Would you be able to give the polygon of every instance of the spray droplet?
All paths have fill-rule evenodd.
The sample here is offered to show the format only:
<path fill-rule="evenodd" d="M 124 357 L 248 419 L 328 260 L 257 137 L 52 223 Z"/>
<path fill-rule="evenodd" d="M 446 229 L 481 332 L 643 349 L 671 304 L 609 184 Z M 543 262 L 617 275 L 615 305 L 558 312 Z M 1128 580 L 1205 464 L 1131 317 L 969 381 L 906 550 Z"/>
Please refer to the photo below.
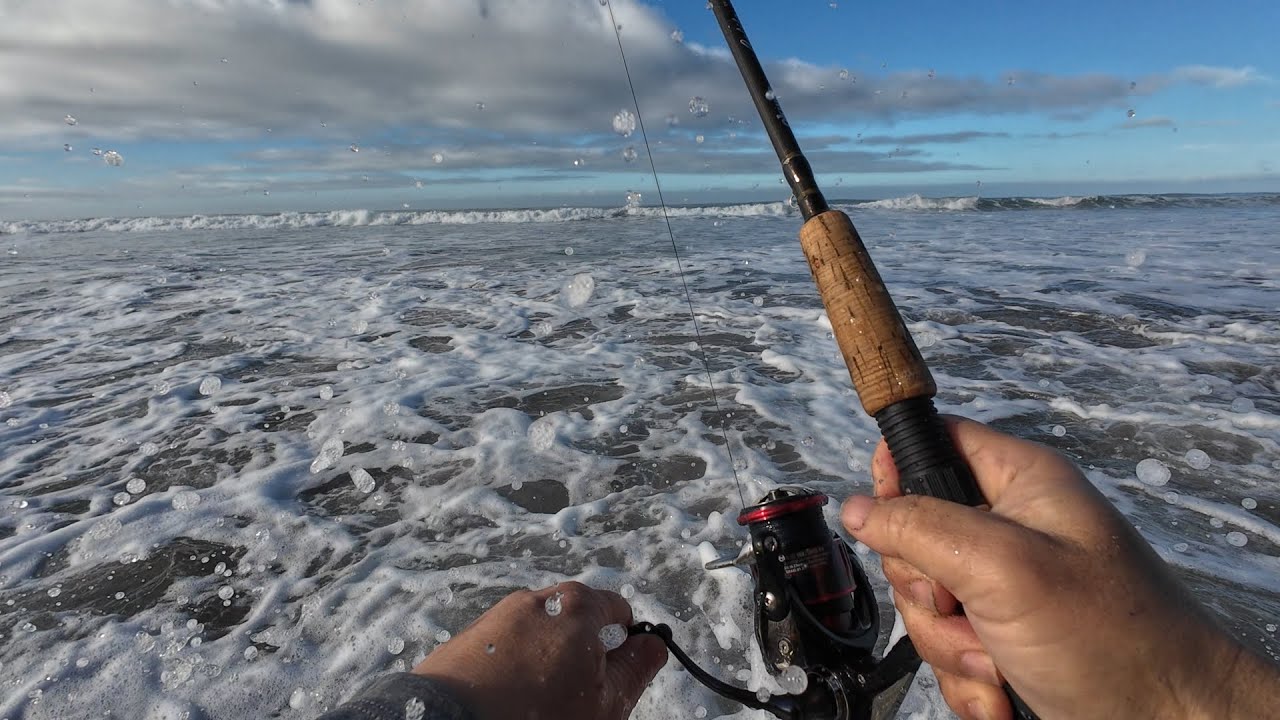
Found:
<path fill-rule="evenodd" d="M 1229 544 L 1236 547 L 1244 547 L 1248 542 L 1248 538 L 1244 533 L 1236 531 L 1227 533 L 1226 539 Z"/>
<path fill-rule="evenodd" d="M 1139 267 L 1144 264 L 1147 256 L 1145 249 L 1138 248 L 1130 251 L 1126 256 L 1126 264 L 1131 267 Z"/>
<path fill-rule="evenodd" d="M 359 153 L 360 151 L 360 147 L 356 144 L 352 144 L 349 146 L 349 150 L 354 153 Z"/>
<path fill-rule="evenodd" d="M 132 497 L 129 492 L 118 492 L 113 497 L 113 503 L 118 506 L 122 506 L 127 504 L 131 501 Z"/>
<path fill-rule="evenodd" d="M 635 161 L 638 156 L 637 152 L 633 146 L 627 146 L 622 152 L 622 156 L 625 161 L 629 163 Z"/>
<path fill-rule="evenodd" d="M 485 653 L 491 655 L 495 653 L 496 649 L 495 644 L 490 643 L 485 646 Z"/>
<path fill-rule="evenodd" d="M 684 39 L 684 35 L 682 31 L 678 29 L 671 31 L 670 37 L 674 42 L 678 44 L 683 43 Z"/>
<path fill-rule="evenodd" d="M 626 208 L 637 208 L 641 205 L 642 199 L 642 193 L 628 190 L 626 196 Z"/>
<path fill-rule="evenodd" d="M 444 643 L 448 642 L 451 638 L 451 632 L 442 629 L 436 633 L 435 638 L 438 643 Z"/>
<path fill-rule="evenodd" d="M 1061 425 L 1054 425 L 1052 429 L 1052 434 L 1057 437 L 1062 437 L 1066 435 L 1067 431 L 1065 427 Z"/>
<path fill-rule="evenodd" d="M 324 385 L 320 387 L 319 391 L 318 393 L 321 400 L 329 400 L 333 398 L 334 392 L 331 385 Z"/>
<path fill-rule="evenodd" d="M 146 488 L 146 483 L 143 479 L 134 477 L 128 480 L 126 484 L 126 491 L 134 495 L 142 493 Z"/>
<path fill-rule="evenodd" d="M 612 120 L 612 127 L 614 132 L 624 137 L 630 137 L 636 129 L 637 122 L 636 117 L 631 111 L 624 108 L 618 111 L 614 116 Z"/>
<path fill-rule="evenodd" d="M 64 144 L 63 148 L 65 152 L 70 152 L 73 150 L 73 146 L 70 144 Z"/>
<path fill-rule="evenodd" d="M 1239 397 L 1232 401 L 1230 407 L 1231 411 L 1237 413 L 1245 413 L 1252 412 L 1255 408 L 1255 404 L 1251 399 L 1243 397 Z"/>
<path fill-rule="evenodd" d="M 561 613 L 563 608 L 562 603 L 562 599 L 563 593 L 557 591 L 545 601 L 544 606 L 545 612 L 550 616 L 557 616 Z"/>
<path fill-rule="evenodd" d="M 64 122 L 69 126 L 74 126 L 78 124 L 78 120 L 74 116 L 67 114 L 64 118 Z"/>
<path fill-rule="evenodd" d="M 695 136 L 695 143 L 700 144 L 704 143 L 705 139 L 704 135 L 700 134 L 699 134 Z"/>
<path fill-rule="evenodd" d="M 405 720 L 422 720 L 425 715 L 425 703 L 420 699 L 415 697 L 407 701 L 405 705 Z"/>
<path fill-rule="evenodd" d="M 351 470 L 350 475 L 352 481 L 359 492 L 366 494 L 373 492 L 376 486 L 374 478 L 363 468 L 356 467 Z"/>
<path fill-rule="evenodd" d="M 844 80 L 848 80 L 850 76 L 850 72 L 846 69 L 841 69 L 838 73 L 838 78 L 843 81 Z"/>
<path fill-rule="evenodd" d="M 599 638 L 606 652 L 616 649 L 624 644 L 627 638 L 627 630 L 622 624 L 611 624 L 603 627 L 599 632 Z"/>
<path fill-rule="evenodd" d="M 789 694 L 796 695 L 802 694 L 807 689 L 808 683 L 808 677 L 804 669 L 796 665 L 790 665 L 780 673 L 777 679 L 780 687 Z"/>
<path fill-rule="evenodd" d="M 342 455 L 344 449 L 342 439 L 335 437 L 326 441 L 323 445 L 319 453 L 310 466 L 310 470 L 313 474 L 318 473 L 332 466 Z"/>
<path fill-rule="evenodd" d="M 1146 484 L 1153 486 L 1162 486 L 1167 484 L 1171 476 L 1169 469 L 1160 461 L 1154 458 L 1146 458 L 1137 464 L 1136 472 L 1139 480 Z"/>
<path fill-rule="evenodd" d="M 1207 453 L 1199 449 L 1190 449 L 1185 455 L 1185 460 L 1190 467 L 1197 470 L 1203 470 L 1208 468 L 1211 464 L 1211 460 Z"/>
<path fill-rule="evenodd" d="M 387 648 L 388 652 L 393 655 L 398 655 L 405 649 L 405 641 L 400 637 L 393 637 L 388 641 Z"/>
<path fill-rule="evenodd" d="M 445 586 L 436 592 L 435 596 L 436 600 L 442 604 L 450 604 L 454 598 L 454 593 L 450 586 Z"/>
<path fill-rule="evenodd" d="M 230 586 L 221 586 L 217 592 L 218 597 L 223 600 L 231 600 L 234 595 L 234 589 Z"/>
<path fill-rule="evenodd" d="M 103 159 L 109 166 L 118 167 L 122 166 L 124 162 L 124 158 L 117 151 L 109 150 L 102 154 Z"/>
<path fill-rule="evenodd" d="M 210 376 L 203 379 L 200 384 L 198 390 L 201 395 L 206 396 L 211 396 L 217 393 L 221 389 L 222 383 L 221 379 L 215 376 Z"/>
<path fill-rule="evenodd" d="M 475 109 L 478 111 L 483 111 L 486 106 L 483 101 L 479 101 L 475 103 Z"/>
<path fill-rule="evenodd" d="M 705 117 L 709 114 L 709 105 L 707 101 L 700 96 L 693 96 L 689 103 L 689 112 L 695 117 L 700 118 Z"/>
<path fill-rule="evenodd" d="M 1257 508 L 1258 504 L 1255 499 L 1250 497 L 1246 497 L 1241 500 L 1241 504 L 1243 508 L 1249 510 L 1253 510 Z"/>
<path fill-rule="evenodd" d="M 927 77 L 931 79 L 936 79 L 936 71 L 933 69 L 929 69 Z"/>
<path fill-rule="evenodd" d="M 432 160 L 435 164 L 439 164 L 443 163 L 444 159 L 444 154 L 440 152 L 436 152 L 431 155 Z"/>
<path fill-rule="evenodd" d="M 623 584 L 620 589 L 620 595 L 625 599 L 629 599 L 633 597 L 635 593 L 635 588 L 630 584 Z"/>
<path fill-rule="evenodd" d="M 52 598 L 58 597 L 61 593 L 61 589 L 57 587 L 53 587 L 47 591 L 47 595 Z"/>

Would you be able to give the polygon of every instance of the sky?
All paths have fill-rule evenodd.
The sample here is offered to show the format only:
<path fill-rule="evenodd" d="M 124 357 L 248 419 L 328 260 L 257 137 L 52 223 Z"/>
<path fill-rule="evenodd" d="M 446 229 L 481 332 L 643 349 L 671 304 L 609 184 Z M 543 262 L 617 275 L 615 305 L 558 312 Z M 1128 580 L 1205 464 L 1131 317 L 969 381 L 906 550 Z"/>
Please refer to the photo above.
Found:
<path fill-rule="evenodd" d="M 636 112 L 613 28 L 616 22 L 633 80 L 641 122 L 669 203 L 778 201 L 789 194 L 712 14 L 700 0 L 0 0 L 0 220 L 352 209 L 425 209 L 554 206 L 622 206 L 630 189 L 655 202 L 646 146 L 639 127 L 627 137 L 613 129 L 619 111 Z M 1280 8 L 1274 0 L 1029 3 L 886 2 L 739 0 L 736 6 L 785 111 L 829 198 L 936 196 L 1280 191 L 1280 55 L 1274 43 Z"/>

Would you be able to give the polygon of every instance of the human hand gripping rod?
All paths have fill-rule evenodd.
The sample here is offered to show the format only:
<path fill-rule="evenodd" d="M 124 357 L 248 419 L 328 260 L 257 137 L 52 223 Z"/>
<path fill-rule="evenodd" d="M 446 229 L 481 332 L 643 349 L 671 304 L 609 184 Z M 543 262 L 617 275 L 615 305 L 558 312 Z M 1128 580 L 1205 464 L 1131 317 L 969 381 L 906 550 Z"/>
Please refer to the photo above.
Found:
<path fill-rule="evenodd" d="M 771 141 L 805 221 L 799 238 L 832 326 L 835 337 L 865 411 L 876 419 L 900 474 L 904 493 L 921 494 L 972 506 L 986 504 L 969 467 L 962 461 L 932 402 L 937 390 L 933 379 L 852 222 L 846 214 L 829 207 L 798 144 L 730 0 L 711 0 L 710 4 Z M 1006 684 L 1017 717 L 1036 717 Z"/>

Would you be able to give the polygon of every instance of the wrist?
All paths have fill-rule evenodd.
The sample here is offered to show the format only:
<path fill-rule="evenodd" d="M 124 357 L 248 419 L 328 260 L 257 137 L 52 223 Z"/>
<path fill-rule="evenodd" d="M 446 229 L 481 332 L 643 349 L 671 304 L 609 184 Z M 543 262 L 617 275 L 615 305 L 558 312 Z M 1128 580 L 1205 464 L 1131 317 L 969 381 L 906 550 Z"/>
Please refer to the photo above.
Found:
<path fill-rule="evenodd" d="M 1184 686 L 1189 692 L 1182 693 L 1181 714 L 1176 716 L 1197 720 L 1201 719 L 1266 717 L 1280 705 L 1280 668 L 1255 653 L 1215 625 L 1209 649 L 1191 669 L 1198 676 Z"/>

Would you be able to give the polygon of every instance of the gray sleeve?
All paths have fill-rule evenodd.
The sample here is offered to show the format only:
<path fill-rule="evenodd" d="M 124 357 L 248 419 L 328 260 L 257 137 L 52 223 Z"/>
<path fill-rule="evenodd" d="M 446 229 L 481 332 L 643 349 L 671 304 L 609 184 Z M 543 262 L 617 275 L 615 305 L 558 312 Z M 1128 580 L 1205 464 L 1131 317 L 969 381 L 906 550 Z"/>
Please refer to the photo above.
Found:
<path fill-rule="evenodd" d="M 473 715 L 440 684 L 422 676 L 406 673 L 399 673 L 378 678 L 355 695 L 345 704 L 322 716 L 316 720 L 474 720 Z"/>

